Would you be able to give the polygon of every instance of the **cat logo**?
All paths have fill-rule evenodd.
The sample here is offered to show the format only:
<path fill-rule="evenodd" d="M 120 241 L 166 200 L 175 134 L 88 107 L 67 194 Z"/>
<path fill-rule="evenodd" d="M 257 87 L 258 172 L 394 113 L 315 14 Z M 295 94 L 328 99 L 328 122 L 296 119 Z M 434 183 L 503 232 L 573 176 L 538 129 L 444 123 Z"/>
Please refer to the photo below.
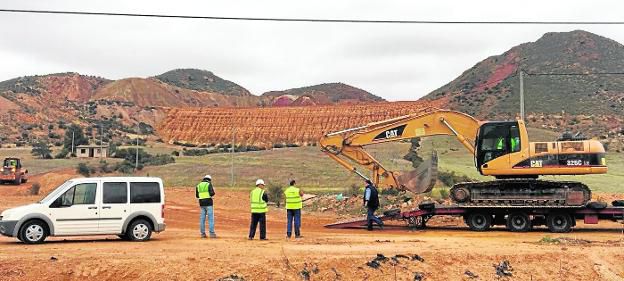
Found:
<path fill-rule="evenodd" d="M 531 159 L 530 164 L 531 167 L 540 168 L 543 166 L 543 160 L 532 160 Z"/>
<path fill-rule="evenodd" d="M 401 137 L 403 133 L 406 126 L 407 125 L 400 125 L 400 126 L 388 129 L 378 134 L 373 140 L 374 141 L 392 139 L 396 138 Z"/>
<path fill-rule="evenodd" d="M 398 130 L 396 129 L 392 129 L 394 130 L 390 130 L 386 131 L 386 138 L 394 138 L 398 136 Z"/>

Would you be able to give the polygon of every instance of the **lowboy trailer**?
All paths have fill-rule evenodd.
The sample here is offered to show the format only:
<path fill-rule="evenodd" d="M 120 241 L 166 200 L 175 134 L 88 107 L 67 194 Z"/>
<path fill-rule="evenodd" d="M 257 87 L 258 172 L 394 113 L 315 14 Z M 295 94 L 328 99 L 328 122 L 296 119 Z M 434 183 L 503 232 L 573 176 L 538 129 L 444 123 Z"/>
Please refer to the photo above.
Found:
<path fill-rule="evenodd" d="M 587 207 L 559 207 L 495 206 L 482 207 L 478 206 L 460 206 L 456 205 L 446 206 L 438 206 L 431 204 L 421 204 L 418 209 L 401 213 L 399 209 L 387 211 L 380 217 L 383 221 L 394 220 L 404 221 L 409 227 L 422 229 L 426 227 L 428 220 L 435 216 L 448 216 L 463 217 L 466 224 L 472 231 L 488 231 L 492 226 L 503 225 L 509 230 L 516 232 L 523 232 L 531 230 L 535 226 L 546 226 L 551 233 L 563 233 L 571 231 L 576 224 L 577 220 L 583 220 L 584 224 L 596 224 L 601 220 L 620 221 L 624 219 L 624 207 L 618 206 L 598 206 L 593 208 Z M 366 225 L 366 219 L 349 220 L 326 225 L 327 228 L 360 228 Z"/>

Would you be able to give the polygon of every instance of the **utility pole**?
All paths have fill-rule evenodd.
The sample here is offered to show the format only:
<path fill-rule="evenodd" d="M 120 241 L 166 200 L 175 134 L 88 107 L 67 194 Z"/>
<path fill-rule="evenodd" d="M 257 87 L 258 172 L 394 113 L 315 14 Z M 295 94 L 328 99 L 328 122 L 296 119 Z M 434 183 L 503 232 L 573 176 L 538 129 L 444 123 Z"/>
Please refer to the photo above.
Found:
<path fill-rule="evenodd" d="M 70 157 L 71 159 L 72 155 L 75 155 L 74 143 L 75 135 L 75 130 L 72 130 L 72 138 L 71 149 L 71 153 Z"/>
<path fill-rule="evenodd" d="M 139 159 L 139 139 L 138 135 L 139 131 L 139 126 L 137 122 L 137 128 L 136 143 L 136 147 L 135 164 L 135 173 L 138 169 Z"/>
<path fill-rule="evenodd" d="M 232 140 L 230 148 L 231 150 L 231 187 L 235 186 L 234 185 L 234 148 L 235 138 L 236 128 L 233 128 L 232 133 Z"/>
<path fill-rule="evenodd" d="M 525 120 L 524 95 L 524 87 L 523 76 L 523 72 L 520 68 L 519 74 L 520 92 L 520 112 L 521 120 L 523 121 Z"/>
<path fill-rule="evenodd" d="M 99 156 L 101 161 L 101 158 L 103 158 L 103 135 L 102 124 L 101 122 L 99 127 L 100 131 L 100 154 Z"/>

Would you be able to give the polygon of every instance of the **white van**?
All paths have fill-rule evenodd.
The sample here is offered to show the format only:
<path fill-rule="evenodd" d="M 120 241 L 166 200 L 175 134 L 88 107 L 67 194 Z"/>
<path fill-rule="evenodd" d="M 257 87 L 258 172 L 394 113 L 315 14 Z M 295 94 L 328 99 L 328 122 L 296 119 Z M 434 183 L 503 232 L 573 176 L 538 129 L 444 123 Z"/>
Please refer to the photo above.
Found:
<path fill-rule="evenodd" d="M 15 237 L 21 241 L 28 244 L 41 243 L 49 236 L 106 235 L 117 235 L 121 238 L 134 241 L 144 241 L 149 240 L 153 232 L 160 232 L 165 230 L 164 214 L 165 200 L 163 185 L 161 178 L 145 177 L 95 177 L 69 180 L 60 186 L 39 202 L 6 210 L 0 214 L 0 234 L 11 237 Z"/>

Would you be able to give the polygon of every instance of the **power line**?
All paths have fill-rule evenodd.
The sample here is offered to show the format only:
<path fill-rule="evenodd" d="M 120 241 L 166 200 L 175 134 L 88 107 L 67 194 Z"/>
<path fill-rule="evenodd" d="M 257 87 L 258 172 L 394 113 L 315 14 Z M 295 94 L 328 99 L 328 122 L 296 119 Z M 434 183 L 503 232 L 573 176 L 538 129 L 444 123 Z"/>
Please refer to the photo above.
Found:
<path fill-rule="evenodd" d="M 624 72 L 597 72 L 577 73 L 529 73 L 525 72 L 526 75 L 535 76 L 590 76 L 597 75 L 595 76 L 602 75 L 624 75 Z"/>
<path fill-rule="evenodd" d="M 234 17 L 212 16 L 177 15 L 169 14 L 151 14 L 129 13 L 103 12 L 73 11 L 51 10 L 36 10 L 14 9 L 0 9 L 0 12 L 9 13 L 49 14 L 68 15 L 105 16 L 138 17 L 161 18 L 190 19 L 220 20 L 243 21 L 259 21 L 282 22 L 297 22 L 320 23 L 355 23 L 378 24 L 466 24 L 489 25 L 624 25 L 624 21 L 455 21 L 433 20 L 381 20 L 359 19 L 330 19 L 308 18 L 284 18 L 262 17 Z"/>

